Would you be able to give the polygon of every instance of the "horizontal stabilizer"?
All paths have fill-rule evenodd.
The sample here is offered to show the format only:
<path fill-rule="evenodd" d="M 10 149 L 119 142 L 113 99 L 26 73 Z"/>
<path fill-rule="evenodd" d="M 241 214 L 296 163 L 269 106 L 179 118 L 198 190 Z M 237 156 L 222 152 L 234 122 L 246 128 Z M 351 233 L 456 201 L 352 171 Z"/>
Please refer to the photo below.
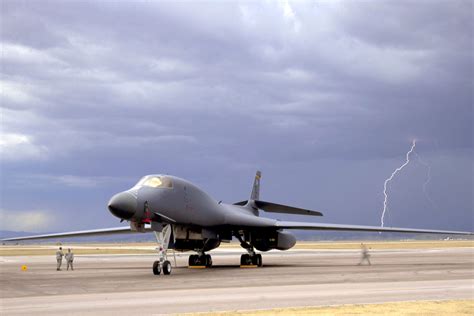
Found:
<path fill-rule="evenodd" d="M 298 208 L 290 206 L 273 203 L 264 201 L 256 200 L 255 201 L 255 206 L 267 212 L 277 213 L 294 214 L 299 215 L 322 216 L 324 215 L 321 212 L 310 210 Z"/>

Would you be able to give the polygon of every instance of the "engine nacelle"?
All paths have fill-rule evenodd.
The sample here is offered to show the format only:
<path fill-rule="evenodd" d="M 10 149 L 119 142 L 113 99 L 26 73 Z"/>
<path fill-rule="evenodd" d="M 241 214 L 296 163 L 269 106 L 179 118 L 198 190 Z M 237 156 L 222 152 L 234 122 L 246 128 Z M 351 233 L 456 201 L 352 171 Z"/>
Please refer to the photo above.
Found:
<path fill-rule="evenodd" d="M 278 232 L 272 231 L 274 232 L 270 232 L 262 234 L 254 234 L 252 240 L 252 244 L 257 250 L 262 251 L 268 251 L 272 249 L 287 250 L 293 247 L 296 243 L 296 237 L 292 234 L 288 232 L 284 231 L 276 231 Z"/>
<path fill-rule="evenodd" d="M 196 250 L 209 251 L 216 248 L 220 246 L 220 240 L 212 239 L 205 240 L 201 239 L 176 239 L 174 245 L 174 249 L 178 251 L 183 251 Z"/>
<path fill-rule="evenodd" d="M 174 245 L 174 249 L 180 251 L 197 250 L 208 251 L 219 247 L 221 241 L 217 233 L 214 231 L 208 229 L 202 228 L 191 227 L 183 225 L 175 225 L 173 232 L 175 240 Z"/>

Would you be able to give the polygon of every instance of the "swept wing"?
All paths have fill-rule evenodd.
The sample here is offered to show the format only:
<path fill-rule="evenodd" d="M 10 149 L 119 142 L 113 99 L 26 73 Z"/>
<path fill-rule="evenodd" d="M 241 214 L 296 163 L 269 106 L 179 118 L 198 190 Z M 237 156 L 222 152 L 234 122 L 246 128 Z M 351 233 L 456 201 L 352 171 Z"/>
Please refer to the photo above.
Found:
<path fill-rule="evenodd" d="M 473 235 L 473 232 L 455 231 L 440 230 L 420 229 L 406 228 L 373 226 L 353 225 L 336 224 L 322 223 L 300 222 L 290 221 L 277 221 L 276 227 L 283 229 L 310 230 L 321 230 L 344 231 L 354 231 L 377 232 L 389 232 L 412 233 L 446 234 L 463 235 Z"/>
<path fill-rule="evenodd" d="M 323 223 L 315 223 L 288 221 L 275 221 L 273 226 L 277 229 L 311 230 L 351 231 L 374 232 L 388 232 L 411 233 L 438 234 L 463 235 L 474 235 L 474 232 L 440 230 L 422 229 L 391 227 L 335 224 Z M 106 235 L 110 235 L 136 233 L 137 232 L 131 230 L 129 226 L 120 227 L 100 229 L 78 231 L 36 235 L 2 239 L 2 241 L 18 241 L 25 240 L 48 239 L 71 237 L 80 237 Z M 272 225 L 267 221 L 271 219 L 265 219 L 266 221 L 259 223 L 263 227 L 267 228 Z M 150 225 L 145 225 L 145 231 L 151 232 Z"/>
<path fill-rule="evenodd" d="M 90 236 L 109 235 L 122 234 L 133 233 L 137 233 L 131 230 L 129 225 L 124 227 L 120 227 L 100 229 L 88 230 L 67 232 L 47 234 L 18 237 L 3 239 L 1 241 L 14 241 L 27 240 L 46 239 L 50 239 L 64 237 L 81 237 Z M 144 227 L 147 231 L 151 231 L 148 225 Z"/>

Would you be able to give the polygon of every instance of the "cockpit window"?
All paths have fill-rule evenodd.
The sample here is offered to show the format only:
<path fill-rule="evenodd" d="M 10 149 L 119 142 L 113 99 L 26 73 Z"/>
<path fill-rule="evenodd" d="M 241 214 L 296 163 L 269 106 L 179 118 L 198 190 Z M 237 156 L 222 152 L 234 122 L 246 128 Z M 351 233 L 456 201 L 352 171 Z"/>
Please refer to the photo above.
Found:
<path fill-rule="evenodd" d="M 143 184 L 144 186 L 153 187 L 160 187 L 162 184 L 162 182 L 160 178 L 158 177 L 150 177 L 152 178 L 148 178 Z"/>
<path fill-rule="evenodd" d="M 163 187 L 168 188 L 172 188 L 173 186 L 173 184 L 171 178 L 167 177 L 161 177 L 161 179 Z"/>
<path fill-rule="evenodd" d="M 137 186 L 143 186 L 155 188 L 171 188 L 173 187 L 171 179 L 168 177 L 150 176 L 148 177 L 143 178 L 145 179 L 140 180 Z"/>

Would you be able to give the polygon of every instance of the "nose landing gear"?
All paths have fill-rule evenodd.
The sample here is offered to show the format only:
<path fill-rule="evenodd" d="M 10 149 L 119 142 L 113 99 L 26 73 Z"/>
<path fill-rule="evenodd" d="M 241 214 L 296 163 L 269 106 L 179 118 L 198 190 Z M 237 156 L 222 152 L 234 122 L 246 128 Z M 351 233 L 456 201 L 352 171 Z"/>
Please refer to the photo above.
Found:
<path fill-rule="evenodd" d="M 155 275 L 160 275 L 162 271 L 164 275 L 170 275 L 172 270 L 172 266 L 170 262 L 171 261 L 165 260 L 164 262 L 156 261 L 153 264 L 153 268 L 152 268 L 154 276 Z"/>
<path fill-rule="evenodd" d="M 172 271 L 172 267 L 171 263 L 167 258 L 167 251 L 169 243 L 171 232 L 171 224 L 164 227 L 162 232 L 154 232 L 159 246 L 157 249 L 159 258 L 159 260 L 153 262 L 152 270 L 154 275 L 159 275 L 163 272 L 164 275 L 170 275 Z M 175 259 L 175 265 L 176 263 L 176 257 Z"/>

